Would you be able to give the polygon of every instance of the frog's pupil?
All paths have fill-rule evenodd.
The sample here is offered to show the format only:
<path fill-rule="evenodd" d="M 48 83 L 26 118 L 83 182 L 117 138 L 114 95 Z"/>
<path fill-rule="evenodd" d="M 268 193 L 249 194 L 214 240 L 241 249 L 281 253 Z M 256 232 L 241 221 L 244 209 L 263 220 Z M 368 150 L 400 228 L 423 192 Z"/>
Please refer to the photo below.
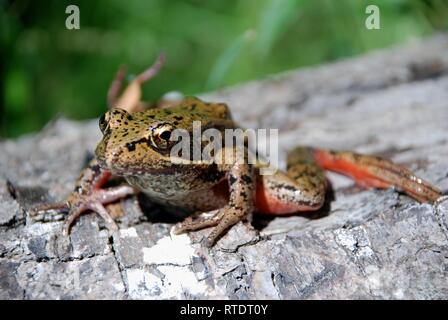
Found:
<path fill-rule="evenodd" d="M 167 142 L 170 138 L 171 134 L 171 132 L 167 130 L 167 131 L 162 132 L 160 136 L 163 140 L 167 140 Z"/>

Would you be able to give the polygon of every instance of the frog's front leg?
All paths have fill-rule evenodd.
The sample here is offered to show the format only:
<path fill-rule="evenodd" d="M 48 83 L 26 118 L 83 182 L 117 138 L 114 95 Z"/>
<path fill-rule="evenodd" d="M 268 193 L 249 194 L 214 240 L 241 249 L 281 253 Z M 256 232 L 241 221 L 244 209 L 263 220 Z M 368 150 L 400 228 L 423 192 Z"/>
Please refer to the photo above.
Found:
<path fill-rule="evenodd" d="M 31 215 L 36 215 L 40 212 L 53 210 L 64 211 L 68 211 L 68 215 L 65 221 L 63 232 L 64 235 L 68 235 L 70 231 L 70 227 L 79 216 L 88 209 L 99 214 L 104 220 L 108 229 L 112 231 L 117 229 L 117 225 L 107 211 L 103 205 L 135 193 L 134 189 L 127 185 L 122 185 L 106 189 L 102 189 L 112 175 L 109 171 L 101 169 L 94 158 L 83 171 L 76 184 L 75 190 L 70 194 L 64 202 L 54 204 L 44 205 L 34 209 Z"/>
<path fill-rule="evenodd" d="M 174 229 L 175 234 L 202 229 L 208 227 L 215 226 L 207 238 L 206 246 L 211 247 L 226 230 L 252 213 L 254 206 L 255 179 L 253 167 L 248 163 L 246 157 L 243 161 L 235 160 L 242 158 L 235 157 L 235 153 L 231 165 L 223 163 L 218 165 L 219 169 L 228 172 L 227 179 L 230 193 L 228 205 L 218 210 L 214 217 L 200 219 L 195 221 L 188 218 Z M 223 149 L 232 154 L 235 150 Z M 221 155 L 225 155 L 224 151 Z"/>

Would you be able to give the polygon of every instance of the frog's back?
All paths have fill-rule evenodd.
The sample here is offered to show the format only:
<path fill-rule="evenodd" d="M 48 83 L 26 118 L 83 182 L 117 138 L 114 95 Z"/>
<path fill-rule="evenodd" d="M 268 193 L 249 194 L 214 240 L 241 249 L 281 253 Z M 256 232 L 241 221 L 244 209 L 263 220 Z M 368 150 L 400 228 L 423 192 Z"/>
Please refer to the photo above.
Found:
<path fill-rule="evenodd" d="M 227 120 L 231 121 L 232 119 L 231 113 L 229 107 L 224 103 L 213 103 L 205 102 L 195 97 L 187 97 L 177 103 L 166 109 L 178 115 L 179 116 L 183 116 L 190 121 L 210 119 L 211 120 Z"/>

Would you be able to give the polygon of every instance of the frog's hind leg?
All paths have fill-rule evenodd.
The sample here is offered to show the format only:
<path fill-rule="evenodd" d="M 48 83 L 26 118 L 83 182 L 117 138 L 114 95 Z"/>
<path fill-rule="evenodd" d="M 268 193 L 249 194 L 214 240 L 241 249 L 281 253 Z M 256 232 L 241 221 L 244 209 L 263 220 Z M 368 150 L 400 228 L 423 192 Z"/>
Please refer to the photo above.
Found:
<path fill-rule="evenodd" d="M 126 75 L 126 70 L 123 66 L 119 68 L 115 78 L 111 84 L 107 96 L 109 108 L 118 108 L 126 110 L 128 112 L 132 112 L 141 111 L 142 102 L 141 101 L 142 94 L 141 87 L 144 82 L 146 82 L 156 76 L 164 64 L 165 58 L 165 54 L 162 52 L 152 66 L 145 70 L 132 80 L 119 96 L 124 79 Z"/>
<path fill-rule="evenodd" d="M 309 150 L 317 164 L 324 169 L 334 171 L 348 176 L 355 180 L 357 184 L 364 187 L 387 188 L 394 187 L 421 202 L 433 202 L 442 196 L 442 192 L 437 188 L 419 177 L 409 170 L 388 160 L 373 156 L 366 155 L 345 151 L 334 151 L 322 149 L 300 148 Z"/>
<path fill-rule="evenodd" d="M 125 66 L 121 65 L 118 70 L 115 77 L 112 82 L 107 93 L 107 98 L 108 108 L 112 108 L 117 106 L 117 101 L 119 97 L 120 92 L 122 88 L 124 79 L 125 79 L 127 71 Z"/>
<path fill-rule="evenodd" d="M 315 163 L 313 156 L 308 149 L 299 148 L 288 154 L 287 169 L 286 173 L 279 171 L 272 175 L 257 175 L 256 199 L 255 201 L 256 211 L 260 213 L 277 214 L 277 215 L 294 213 L 301 211 L 312 211 L 320 209 L 324 203 L 327 184 L 323 170 Z"/>

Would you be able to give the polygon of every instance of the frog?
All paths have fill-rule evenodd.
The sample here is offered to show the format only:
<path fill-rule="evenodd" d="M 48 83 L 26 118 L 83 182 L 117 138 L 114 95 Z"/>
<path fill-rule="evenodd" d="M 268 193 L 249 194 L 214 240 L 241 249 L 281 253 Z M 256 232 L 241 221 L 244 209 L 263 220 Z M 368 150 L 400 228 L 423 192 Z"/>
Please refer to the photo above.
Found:
<path fill-rule="evenodd" d="M 99 120 L 99 126 L 103 135 L 95 150 L 95 156 L 81 173 L 74 190 L 63 202 L 41 206 L 36 211 L 60 210 L 68 212 L 63 228 L 63 235 L 69 235 L 71 227 L 82 213 L 89 211 L 96 212 L 104 221 L 107 228 L 113 232 L 119 229 L 105 205 L 142 192 L 152 201 L 166 207 L 187 211 L 193 214 L 174 226 L 173 233 L 178 234 L 192 232 L 206 228 L 212 228 L 205 240 L 206 247 L 212 247 L 231 228 L 240 221 L 250 220 L 253 214 L 289 215 L 299 212 L 309 212 L 319 210 L 325 201 L 329 183 L 324 171 L 332 171 L 351 177 L 360 187 L 381 189 L 394 188 L 423 203 L 433 203 L 443 195 L 440 189 L 421 178 L 405 167 L 383 158 L 349 151 L 332 150 L 307 146 L 298 146 L 289 152 L 286 162 L 286 170 L 277 170 L 274 174 L 260 175 L 260 164 L 248 161 L 248 153 L 244 146 L 242 158 L 235 156 L 240 150 L 223 145 L 211 160 L 222 159 L 225 154 L 235 155 L 232 161 L 174 161 L 171 153 L 174 143 L 171 138 L 176 128 L 192 133 L 194 121 L 200 121 L 202 126 L 220 131 L 241 127 L 233 120 L 229 106 L 222 102 L 207 102 L 195 97 L 187 97 L 171 101 L 164 101 L 154 106 L 141 101 L 141 85 L 157 74 L 164 62 L 162 54 L 152 66 L 138 76 L 120 93 L 125 72 L 121 67 L 108 92 L 109 109 Z M 115 186 L 104 187 L 112 177 L 121 177 L 126 183 Z"/>

